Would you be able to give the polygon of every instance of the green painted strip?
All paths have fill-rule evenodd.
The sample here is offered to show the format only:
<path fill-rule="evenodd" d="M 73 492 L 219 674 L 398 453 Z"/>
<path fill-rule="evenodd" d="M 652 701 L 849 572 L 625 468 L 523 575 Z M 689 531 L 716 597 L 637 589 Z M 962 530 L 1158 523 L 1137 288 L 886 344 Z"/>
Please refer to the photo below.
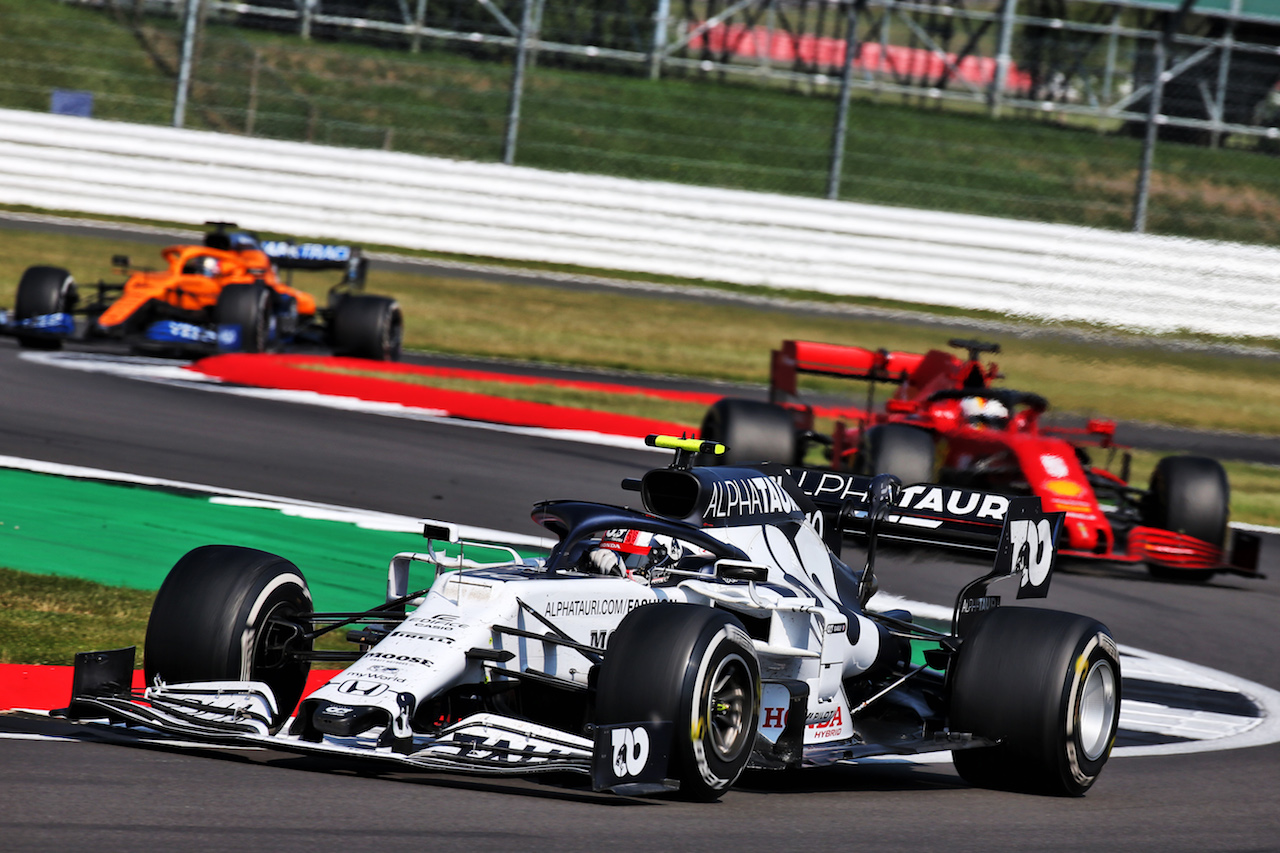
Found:
<path fill-rule="evenodd" d="M 353 523 L 292 516 L 275 509 L 221 505 L 206 494 L 183 493 L 164 489 L 78 479 L 0 468 L 0 565 L 27 573 L 60 575 L 146 590 L 157 590 L 171 566 L 188 550 L 206 544 L 242 545 L 275 553 L 294 562 L 308 580 L 318 610 L 364 609 L 381 601 L 385 594 L 388 563 L 398 551 L 424 551 L 427 543 L 418 534 L 364 529 Z M 410 579 L 412 585 L 425 588 L 433 578 L 430 565 L 422 564 Z M 535 550 L 517 549 L 524 557 L 541 553 Z"/>

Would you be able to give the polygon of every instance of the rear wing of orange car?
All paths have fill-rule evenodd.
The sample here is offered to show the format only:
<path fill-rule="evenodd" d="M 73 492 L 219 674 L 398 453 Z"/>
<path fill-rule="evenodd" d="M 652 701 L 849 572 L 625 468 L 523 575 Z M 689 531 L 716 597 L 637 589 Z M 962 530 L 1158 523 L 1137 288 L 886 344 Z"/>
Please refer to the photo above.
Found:
<path fill-rule="evenodd" d="M 330 244 L 306 242 L 300 243 L 284 240 L 263 240 L 260 245 L 263 251 L 279 269 L 288 270 L 298 269 L 305 270 L 344 269 L 343 283 L 362 290 L 366 278 L 368 262 L 360 247 L 341 244 Z"/>

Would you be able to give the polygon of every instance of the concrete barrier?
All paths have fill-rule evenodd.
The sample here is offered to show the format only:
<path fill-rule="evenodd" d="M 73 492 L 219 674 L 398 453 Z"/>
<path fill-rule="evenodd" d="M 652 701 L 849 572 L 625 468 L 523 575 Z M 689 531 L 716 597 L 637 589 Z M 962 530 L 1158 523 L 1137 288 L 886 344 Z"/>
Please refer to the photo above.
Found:
<path fill-rule="evenodd" d="M 1266 247 L 1158 237 L 1013 220 L 530 169 L 361 149 L 350 149 L 0 109 L 0 203 L 197 224 L 209 220 L 235 221 L 247 228 L 338 240 L 533 262 L 544 262 L 994 311 L 1011 315 L 1159 332 L 1182 330 L 1228 336 L 1275 337 L 1280 322 L 1279 251 Z"/>

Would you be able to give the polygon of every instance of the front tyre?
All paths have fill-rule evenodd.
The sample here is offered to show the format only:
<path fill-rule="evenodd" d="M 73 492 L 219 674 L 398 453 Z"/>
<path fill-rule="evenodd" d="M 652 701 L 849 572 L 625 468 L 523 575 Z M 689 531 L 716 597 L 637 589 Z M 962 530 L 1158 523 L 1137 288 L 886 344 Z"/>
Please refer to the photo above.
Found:
<path fill-rule="evenodd" d="M 1212 458 L 1191 456 L 1172 456 L 1161 458 L 1152 474 L 1149 490 L 1142 507 L 1144 519 L 1147 525 L 1189 535 L 1222 549 L 1225 542 L 1228 524 L 1230 495 L 1227 476 L 1221 464 Z M 1208 581 L 1215 573 L 1211 570 L 1188 570 L 1149 564 L 1148 570 L 1152 576 L 1163 579 L 1175 579 L 1201 582 Z"/>
<path fill-rule="evenodd" d="M 1074 614 L 1023 607 L 998 608 L 984 616 L 963 643 L 951 674 L 950 729 L 956 732 L 967 732 L 999 742 L 996 746 L 953 751 L 953 763 L 962 778 L 976 786 L 1063 796 L 1081 796 L 1091 787 L 1110 755 L 1118 723 L 1121 697 L 1120 664 L 1115 644 L 1107 628 L 1095 620 Z"/>
<path fill-rule="evenodd" d="M 78 297 L 73 278 L 66 269 L 48 266 L 33 266 L 25 270 L 19 282 L 15 296 L 14 319 L 20 321 L 57 313 L 68 313 L 75 307 Z M 62 336 L 52 334 L 17 334 L 17 340 L 21 347 L 56 351 L 62 347 Z"/>
<path fill-rule="evenodd" d="M 636 609 L 624 619 L 610 639 L 597 688 L 596 718 L 599 725 L 656 721 L 674 721 L 674 734 L 668 774 L 679 781 L 681 798 L 708 802 L 719 797 L 736 781 L 750 758 L 758 721 L 760 688 L 759 664 L 751 641 L 738 619 L 722 610 L 691 604 L 656 604 Z"/>
<path fill-rule="evenodd" d="M 258 284 L 226 285 L 220 292 L 215 308 L 215 318 L 219 326 L 233 326 L 239 328 L 239 351 L 247 353 L 260 353 L 265 351 L 269 345 L 272 296 L 272 292 L 268 287 Z"/>
<path fill-rule="evenodd" d="M 227 680 L 264 682 L 271 688 L 278 709 L 272 726 L 280 726 L 292 713 L 304 690 L 310 665 L 303 656 L 312 650 L 312 642 L 302 636 L 307 626 L 299 619 L 314 610 L 309 589 L 299 569 L 284 558 L 255 549 L 211 544 L 190 551 L 175 564 L 159 590 L 150 615 L 145 639 L 144 666 L 148 684 L 158 677 L 168 683 Z"/>

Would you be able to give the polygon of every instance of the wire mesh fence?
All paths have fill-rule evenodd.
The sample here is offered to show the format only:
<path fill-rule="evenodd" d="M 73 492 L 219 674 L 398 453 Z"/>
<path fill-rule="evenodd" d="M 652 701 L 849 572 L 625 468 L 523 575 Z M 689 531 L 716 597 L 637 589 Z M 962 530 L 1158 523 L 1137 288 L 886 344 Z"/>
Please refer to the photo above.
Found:
<path fill-rule="evenodd" d="M 1133 131 L 1150 91 L 1143 49 L 1138 9 L 1101 6 L 1065 39 L 1050 39 L 1038 18 L 1001 31 L 1008 0 L 946 16 L 938 5 L 895 4 L 741 0 L 534 0 L 514 162 L 519 165 L 814 196 L 829 194 L 841 76 L 847 65 L 851 96 L 836 190 L 841 199 L 1121 229 L 1132 228 L 1142 142 Z M 512 80 L 525 0 L 260 0 L 252 4 L 205 1 L 194 31 L 184 126 L 223 132 L 477 160 L 500 161 L 511 136 Z M 95 118 L 171 124 L 183 56 L 186 3 L 155 0 L 0 2 L 0 106 L 48 110 L 55 92 L 88 92 Z M 1217 118 L 1162 117 L 1163 136 L 1151 176 L 1147 231 L 1262 243 L 1280 237 L 1280 166 L 1267 125 L 1272 94 L 1264 86 L 1246 133 L 1226 119 L 1240 114 L 1215 88 L 1223 52 L 1182 44 L 1171 63 L 1206 72 L 1186 92 L 1171 87 L 1168 99 L 1190 98 Z M 1024 0 L 1030 11 L 1044 12 L 1050 0 Z M 1238 65 L 1227 63 L 1226 90 L 1231 92 Z"/>

